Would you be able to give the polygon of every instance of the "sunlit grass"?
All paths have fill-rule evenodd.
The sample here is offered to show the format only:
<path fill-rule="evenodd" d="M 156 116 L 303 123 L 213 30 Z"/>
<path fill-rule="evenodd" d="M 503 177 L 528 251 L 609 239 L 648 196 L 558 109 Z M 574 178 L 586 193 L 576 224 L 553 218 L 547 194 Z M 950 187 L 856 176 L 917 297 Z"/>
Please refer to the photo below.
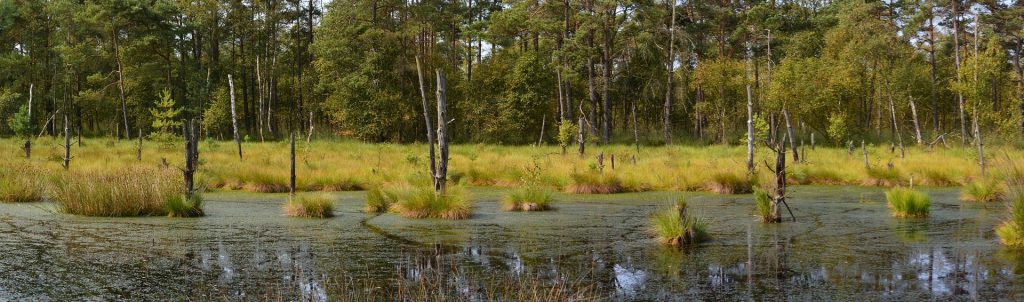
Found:
<path fill-rule="evenodd" d="M 898 218 L 918 218 L 927 217 L 929 213 L 930 201 L 929 196 L 922 192 L 907 188 L 898 187 L 889 190 L 885 193 L 888 204 L 892 211 L 894 216 Z"/>
<path fill-rule="evenodd" d="M 672 207 L 666 207 L 657 211 L 650 219 L 650 232 L 655 236 L 659 243 L 676 247 L 688 244 L 698 243 L 709 239 L 708 226 L 708 222 L 701 216 L 688 213 L 685 199 L 680 198 Z"/>
<path fill-rule="evenodd" d="M 962 188 L 960 199 L 964 201 L 981 202 L 989 202 L 1001 200 L 1005 193 L 1001 184 L 998 180 L 992 179 L 981 179 L 969 183 Z"/>
<path fill-rule="evenodd" d="M 0 202 L 31 202 L 43 200 L 46 187 L 46 180 L 40 168 L 33 166 L 33 163 L 24 161 L 19 159 L 15 159 L 8 162 L 0 162 Z"/>
<path fill-rule="evenodd" d="M 1010 215 L 1005 221 L 996 228 L 996 232 L 1002 244 L 1014 247 L 1024 247 L 1024 172 L 1019 169 L 1016 163 L 1011 162 L 1007 164 L 1009 172 L 1007 176 L 1006 185 L 1008 189 L 1006 197 L 1007 201 L 1007 208 Z"/>
<path fill-rule="evenodd" d="M 774 211 L 772 209 L 772 198 L 766 190 L 760 189 L 754 189 L 755 205 L 755 209 L 756 215 L 760 221 L 765 222 L 770 222 L 776 219 Z"/>
<path fill-rule="evenodd" d="M 314 194 L 300 194 L 290 198 L 283 207 L 285 215 L 290 217 L 313 218 L 326 218 L 333 217 L 334 201 L 327 194 L 319 193 Z"/>
<path fill-rule="evenodd" d="M 461 219 L 466 219 L 470 217 L 472 213 L 473 203 L 467 193 L 462 188 L 455 186 L 449 186 L 444 194 L 436 194 L 433 189 L 429 187 L 420 186 L 409 188 L 397 193 L 398 201 L 393 207 L 399 215 L 409 218 L 429 218 L 450 219 L 454 220 Z"/>
<path fill-rule="evenodd" d="M 711 176 L 711 179 L 706 186 L 708 191 L 720 194 L 740 194 L 751 193 L 753 188 L 753 181 L 745 176 L 734 173 L 717 173 Z"/>
<path fill-rule="evenodd" d="M 394 191 L 390 190 L 385 190 L 380 187 L 373 187 L 366 191 L 366 205 L 364 208 L 364 212 L 369 213 L 383 213 L 388 212 L 395 203 L 397 203 L 398 197 Z"/>
<path fill-rule="evenodd" d="M 159 168 L 130 166 L 107 171 L 70 172 L 59 176 L 54 180 L 51 198 L 57 205 L 58 210 L 64 213 L 88 216 L 157 216 L 161 215 L 184 216 L 202 216 L 202 207 L 201 198 L 187 201 L 182 196 L 184 185 L 180 171 L 168 168 Z"/>
<path fill-rule="evenodd" d="M 503 209 L 507 211 L 545 211 L 551 209 L 551 206 L 554 201 L 553 194 L 550 190 L 537 186 L 528 186 L 516 189 L 508 193 L 501 201 Z"/>
<path fill-rule="evenodd" d="M 578 194 L 607 194 L 620 193 L 625 191 L 622 180 L 616 175 L 608 173 L 584 172 L 579 173 L 574 172 L 570 174 L 571 182 L 566 188 L 566 192 Z"/>

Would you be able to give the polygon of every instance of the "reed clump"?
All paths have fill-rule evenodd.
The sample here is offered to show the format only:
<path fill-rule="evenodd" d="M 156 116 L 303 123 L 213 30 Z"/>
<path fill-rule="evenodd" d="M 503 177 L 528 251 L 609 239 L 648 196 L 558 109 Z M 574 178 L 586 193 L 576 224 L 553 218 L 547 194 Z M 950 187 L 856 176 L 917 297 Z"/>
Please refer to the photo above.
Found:
<path fill-rule="evenodd" d="M 553 194 L 550 190 L 539 186 L 526 186 L 512 191 L 502 199 L 502 208 L 506 211 L 522 211 L 526 212 L 535 211 L 546 211 L 551 209 L 554 201 Z"/>
<path fill-rule="evenodd" d="M 617 175 L 609 173 L 582 173 L 574 172 L 570 174 L 571 182 L 566 188 L 566 193 L 581 194 L 612 194 L 625 192 L 625 188 L 622 181 Z"/>
<path fill-rule="evenodd" d="M 762 189 L 756 189 L 753 194 L 755 198 L 755 209 L 756 215 L 760 221 L 765 222 L 771 222 L 777 220 L 777 218 L 773 210 L 772 205 L 773 199 L 766 190 Z"/>
<path fill-rule="evenodd" d="M 961 201 L 979 202 L 983 203 L 1001 200 L 1004 196 L 1005 192 L 1000 182 L 994 179 L 984 179 L 975 181 L 969 183 L 962 188 L 960 197 Z"/>
<path fill-rule="evenodd" d="M 19 162 L 0 164 L 0 202 L 16 202 L 14 203 L 42 201 L 46 188 L 46 182 L 42 172 L 39 167 L 34 166 L 28 162 Z"/>
<path fill-rule="evenodd" d="M 1024 171 L 1019 170 L 1015 164 L 1011 163 L 1011 172 L 1006 181 L 1006 185 L 1008 189 L 1006 197 L 1009 217 L 995 229 L 1002 245 L 1020 248 L 1024 247 Z"/>
<path fill-rule="evenodd" d="M 656 212 L 650 219 L 650 231 L 661 244 L 675 247 L 702 242 L 709 239 L 708 226 L 707 220 L 701 216 L 689 214 L 687 210 L 687 204 L 684 198 L 679 198 L 672 207 L 667 207 Z"/>
<path fill-rule="evenodd" d="M 885 193 L 888 204 L 892 211 L 894 216 L 898 218 L 920 218 L 927 217 L 929 213 L 930 201 L 929 197 L 925 193 L 908 188 L 897 187 L 889 190 Z"/>
<path fill-rule="evenodd" d="M 369 213 L 385 213 L 391 210 L 392 206 L 397 203 L 399 198 L 397 193 L 392 190 L 386 190 L 378 186 L 376 186 L 369 189 L 366 194 L 366 205 L 364 208 L 364 212 Z"/>
<path fill-rule="evenodd" d="M 90 171 L 72 172 L 59 176 L 54 180 L 50 196 L 57 206 L 58 210 L 64 213 L 87 216 L 123 217 L 138 216 L 156 216 L 167 215 L 182 216 L 186 214 L 202 214 L 202 199 L 185 200 L 181 195 L 185 184 L 179 171 L 167 168 L 159 168 L 127 166 L 109 171 L 94 170 Z"/>
<path fill-rule="evenodd" d="M 418 187 L 407 189 L 398 193 L 398 202 L 394 204 L 393 209 L 402 216 L 409 218 L 432 218 L 456 220 L 469 218 L 472 213 L 473 202 L 462 188 L 455 186 L 449 186 L 444 194 L 436 193 L 432 188 L 426 187 Z"/>
<path fill-rule="evenodd" d="M 320 193 L 318 194 L 301 194 L 290 198 L 283 207 L 285 215 L 290 217 L 311 218 L 328 218 L 333 217 L 334 201 L 326 194 Z"/>
<path fill-rule="evenodd" d="M 724 172 L 714 174 L 711 179 L 706 185 L 706 190 L 719 194 L 744 194 L 751 193 L 753 188 L 753 180 L 744 176 L 739 175 L 735 173 Z"/>

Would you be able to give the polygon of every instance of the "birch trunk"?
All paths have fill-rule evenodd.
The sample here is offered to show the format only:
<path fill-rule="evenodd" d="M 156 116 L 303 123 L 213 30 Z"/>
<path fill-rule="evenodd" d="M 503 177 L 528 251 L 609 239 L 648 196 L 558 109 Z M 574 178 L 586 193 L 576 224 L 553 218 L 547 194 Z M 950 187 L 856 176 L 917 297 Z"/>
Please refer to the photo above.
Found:
<path fill-rule="evenodd" d="M 790 144 L 790 148 L 793 152 L 793 158 L 794 162 L 799 162 L 799 155 L 796 148 L 796 143 L 794 135 L 788 110 L 784 109 L 782 111 L 785 121 L 787 129 L 786 135 L 788 138 Z"/>
<path fill-rule="evenodd" d="M 119 54 L 118 37 L 117 29 L 115 27 L 112 31 L 112 38 L 114 49 L 114 54 L 117 67 L 119 94 L 122 109 L 123 123 L 124 121 L 125 136 L 129 141 L 131 137 L 128 124 L 127 109 L 122 64 L 121 59 Z"/>
<path fill-rule="evenodd" d="M 910 96 L 909 99 L 913 122 L 915 134 L 916 144 L 921 146 L 923 143 L 923 139 L 921 133 L 919 121 L 916 108 L 916 105 L 914 101 L 913 96 Z"/>
<path fill-rule="evenodd" d="M 671 17 L 669 27 L 670 36 L 667 60 L 667 81 L 664 105 L 663 106 L 663 128 L 664 144 L 672 144 L 671 129 L 671 113 L 672 101 L 674 58 L 674 29 L 676 13 L 676 5 L 675 0 L 669 0 L 672 2 L 671 13 Z"/>
<path fill-rule="evenodd" d="M 30 160 L 31 154 L 31 136 L 32 130 L 26 130 L 29 132 L 25 135 L 25 139 L 23 148 L 25 153 L 25 158 Z M 32 106 L 33 96 L 34 84 L 30 84 L 28 106 L 28 120 L 30 126 L 31 124 L 31 120 Z"/>
<path fill-rule="evenodd" d="M 430 117 L 429 106 L 425 91 L 425 85 L 422 73 L 421 62 L 420 56 L 416 56 L 416 63 L 419 85 L 419 91 L 420 93 L 425 121 L 426 131 L 429 149 L 429 154 L 430 174 L 432 179 L 432 183 L 435 189 L 439 187 L 435 177 L 437 173 L 436 168 L 435 139 L 435 135 L 432 128 L 432 122 Z"/>
<path fill-rule="evenodd" d="M 233 78 L 231 74 L 228 75 L 229 84 L 231 111 L 232 123 L 234 139 L 236 143 L 238 151 L 239 159 L 241 160 L 243 159 L 237 122 L 235 95 L 234 91 Z"/>

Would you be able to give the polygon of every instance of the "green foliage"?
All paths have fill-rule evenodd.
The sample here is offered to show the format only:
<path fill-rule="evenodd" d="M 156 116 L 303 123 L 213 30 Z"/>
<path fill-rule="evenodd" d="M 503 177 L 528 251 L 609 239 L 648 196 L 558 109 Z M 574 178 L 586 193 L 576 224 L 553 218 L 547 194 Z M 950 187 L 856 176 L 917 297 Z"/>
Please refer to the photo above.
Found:
<path fill-rule="evenodd" d="M 930 202 L 928 195 L 912 189 L 906 188 L 893 188 L 885 193 L 888 205 L 892 209 L 894 217 L 901 218 L 916 218 L 927 217 L 929 212 Z"/>
<path fill-rule="evenodd" d="M 833 112 L 828 117 L 828 125 L 827 134 L 832 140 L 838 146 L 847 139 L 850 135 L 851 130 L 849 129 L 848 118 L 845 114 L 838 112 Z"/>
<path fill-rule="evenodd" d="M 31 137 L 34 130 L 34 128 L 29 118 L 28 105 L 24 105 L 18 108 L 20 109 L 12 116 L 7 119 L 8 126 L 12 129 L 16 136 L 20 137 L 27 138 Z"/>
<path fill-rule="evenodd" d="M 73 172 L 62 175 L 54 181 L 50 197 L 57 206 L 58 210 L 64 213 L 87 216 L 123 217 L 128 216 L 160 216 L 169 214 L 168 209 L 182 209 L 187 203 L 181 200 L 181 191 L 184 185 L 179 171 L 168 169 L 156 169 L 140 167 L 126 167 L 103 172 Z M 191 207 L 201 210 L 201 204 L 191 200 Z M 175 204 L 169 208 L 168 202 Z"/>
<path fill-rule="evenodd" d="M 572 144 L 574 138 L 577 134 L 578 130 L 577 126 L 572 122 L 567 120 L 562 119 L 558 125 L 558 134 L 557 139 L 561 148 L 565 149 Z"/>
<path fill-rule="evenodd" d="M 168 217 L 200 217 L 205 215 L 203 209 L 203 198 L 201 193 L 197 192 L 190 199 L 183 195 L 176 195 L 169 197 L 165 204 L 165 208 L 167 212 Z"/>
<path fill-rule="evenodd" d="M 208 132 L 212 134 L 217 133 L 223 135 L 224 131 L 230 126 L 230 112 L 229 93 L 227 89 L 223 88 L 220 88 L 214 91 L 212 99 L 209 105 L 203 113 L 202 126 Z"/>
<path fill-rule="evenodd" d="M 774 220 L 779 217 L 775 217 L 775 213 L 772 208 L 773 199 L 767 191 L 759 189 L 754 190 L 755 204 L 755 211 L 757 216 L 761 221 L 765 222 L 769 222 Z"/>
<path fill-rule="evenodd" d="M 169 91 L 165 89 L 161 92 L 160 97 L 155 103 L 155 107 L 149 111 L 153 118 L 152 127 L 154 132 L 150 134 L 150 139 L 157 142 L 166 147 L 172 145 L 178 134 L 178 130 L 181 126 L 181 121 L 177 119 L 183 108 L 176 108 L 174 99 L 172 99 Z"/>
<path fill-rule="evenodd" d="M 1024 171 L 1019 170 L 1015 163 L 1009 163 L 1010 168 L 1005 185 L 1009 188 L 1007 196 L 1007 206 L 1010 215 L 1005 221 L 996 228 L 996 232 L 1002 244 L 1013 247 L 1024 247 Z"/>

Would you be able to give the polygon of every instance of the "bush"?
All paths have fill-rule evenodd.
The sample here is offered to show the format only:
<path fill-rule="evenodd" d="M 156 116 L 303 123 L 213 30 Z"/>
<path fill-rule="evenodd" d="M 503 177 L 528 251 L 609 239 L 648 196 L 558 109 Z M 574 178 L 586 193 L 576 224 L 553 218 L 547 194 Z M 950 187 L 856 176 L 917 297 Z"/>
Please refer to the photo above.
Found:
<path fill-rule="evenodd" d="M 1003 198 L 1004 192 L 999 182 L 995 180 L 989 179 L 987 180 L 982 180 L 971 182 L 962 188 L 960 199 L 964 201 L 983 202 L 988 202 L 1001 200 Z"/>
<path fill-rule="evenodd" d="M 0 202 L 31 202 L 43 200 L 45 188 L 44 178 L 39 168 L 33 166 L 25 161 L 20 163 L 12 163 L 0 166 Z"/>
<path fill-rule="evenodd" d="M 706 241 L 709 237 L 707 229 L 708 222 L 702 217 L 688 214 L 685 200 L 681 198 L 676 203 L 674 207 L 667 207 L 655 213 L 650 219 L 650 231 L 657 239 L 661 244 L 678 247 L 684 245 Z"/>
<path fill-rule="evenodd" d="M 515 190 L 511 192 L 502 199 L 502 205 L 504 210 L 509 211 L 545 211 L 551 209 L 551 205 L 553 201 L 553 196 L 552 192 L 544 188 L 537 186 L 527 186 Z"/>
<path fill-rule="evenodd" d="M 889 208 L 892 209 L 894 217 L 901 218 L 916 218 L 927 217 L 929 212 L 930 202 L 929 197 L 924 193 L 908 188 L 894 188 L 885 193 Z"/>
<path fill-rule="evenodd" d="M 129 216 L 157 216 L 173 214 L 179 217 L 183 212 L 170 213 L 169 209 L 181 209 L 194 208 L 185 212 L 202 213 L 201 202 L 194 200 L 186 202 L 181 195 L 184 185 L 182 178 L 178 171 L 171 169 L 161 169 L 137 167 L 126 167 L 107 172 L 72 172 L 57 178 L 54 182 L 51 196 L 59 211 L 64 213 L 88 216 L 122 217 Z"/>
<path fill-rule="evenodd" d="M 732 173 L 718 173 L 713 175 L 711 180 L 707 183 L 706 188 L 709 191 L 719 194 L 744 194 L 752 192 L 753 185 L 753 181 L 749 178 Z"/>
<path fill-rule="evenodd" d="M 333 217 L 333 201 L 327 194 L 303 194 L 290 198 L 283 208 L 286 216 L 292 217 L 315 218 L 326 218 Z"/>
<path fill-rule="evenodd" d="M 402 216 L 412 218 L 466 219 L 470 217 L 473 203 L 460 187 L 448 187 L 446 194 L 436 194 L 432 188 L 428 187 L 420 187 L 399 193 L 399 200 L 394 206 L 395 210 Z"/>
<path fill-rule="evenodd" d="M 574 172 L 570 174 L 572 183 L 566 189 L 566 193 L 583 194 L 607 194 L 620 193 L 626 191 L 620 178 L 613 174 L 591 173 L 580 173 Z"/>
<path fill-rule="evenodd" d="M 364 212 L 369 213 L 383 213 L 388 212 L 393 205 L 397 202 L 398 198 L 397 194 L 392 191 L 386 191 L 378 187 L 373 187 L 367 191 L 367 203 Z"/>

